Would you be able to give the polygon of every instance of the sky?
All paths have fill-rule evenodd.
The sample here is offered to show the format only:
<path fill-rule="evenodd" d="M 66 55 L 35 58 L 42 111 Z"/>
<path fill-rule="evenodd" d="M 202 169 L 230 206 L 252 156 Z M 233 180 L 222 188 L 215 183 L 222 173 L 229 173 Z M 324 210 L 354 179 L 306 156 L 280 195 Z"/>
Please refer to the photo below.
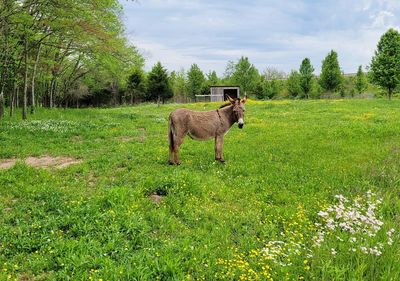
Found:
<path fill-rule="evenodd" d="M 147 71 L 159 60 L 170 71 L 183 69 L 188 70 L 194 62 L 205 72 L 215 70 L 219 76 L 223 75 L 228 61 L 237 61 L 242 56 L 246 56 L 261 72 L 269 66 L 288 73 L 293 69 L 298 69 L 304 57 L 309 57 L 317 75 L 320 71 L 321 62 L 331 49 L 338 51 L 339 63 L 345 73 L 355 73 L 359 65 L 367 66 L 370 62 L 377 44 L 381 35 L 392 27 L 400 31 L 400 0 L 275 0 L 230 1 L 226 0 L 140 0 L 136 1 L 120 0 L 124 8 L 123 19 L 130 42 L 136 46 L 145 58 Z"/>

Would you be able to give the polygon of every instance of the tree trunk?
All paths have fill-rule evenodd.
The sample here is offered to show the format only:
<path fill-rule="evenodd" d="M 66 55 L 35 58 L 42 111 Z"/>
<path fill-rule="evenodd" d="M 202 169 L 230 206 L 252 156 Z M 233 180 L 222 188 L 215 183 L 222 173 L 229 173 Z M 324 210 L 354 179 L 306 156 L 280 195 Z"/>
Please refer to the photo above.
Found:
<path fill-rule="evenodd" d="M 4 89 L 3 91 L 4 87 L 3 85 L 0 91 L 0 119 L 3 118 L 4 114 Z"/>
<path fill-rule="evenodd" d="M 25 35 L 25 39 L 24 54 L 24 64 L 25 62 L 24 71 L 24 87 L 23 100 L 22 119 L 25 120 L 27 119 L 27 101 L 28 83 L 28 42 L 27 35 Z"/>
<path fill-rule="evenodd" d="M 161 96 L 158 96 L 157 101 L 157 106 L 159 107 L 160 106 Z"/>
<path fill-rule="evenodd" d="M 16 95 L 15 99 L 16 97 L 16 108 L 19 108 L 19 87 L 17 87 Z"/>
<path fill-rule="evenodd" d="M 10 93 L 10 99 L 9 103 L 10 107 L 10 117 L 12 117 L 14 112 L 15 104 L 15 99 L 17 88 L 19 86 L 15 85 L 14 86 L 13 92 L 12 90 Z"/>
<path fill-rule="evenodd" d="M 53 75 L 53 77 L 50 84 L 50 88 L 49 103 L 49 107 L 52 108 L 53 108 L 54 104 L 54 96 L 56 85 L 56 79 Z"/>
<path fill-rule="evenodd" d="M 30 113 L 33 114 L 34 114 L 35 110 L 35 81 L 37 69 L 37 66 L 39 61 L 41 48 L 41 44 L 39 44 L 35 62 L 33 69 L 32 79 L 31 92 L 31 104 Z"/>
<path fill-rule="evenodd" d="M 394 89 L 390 88 L 388 90 L 388 97 L 390 101 L 392 98 L 393 90 Z"/>

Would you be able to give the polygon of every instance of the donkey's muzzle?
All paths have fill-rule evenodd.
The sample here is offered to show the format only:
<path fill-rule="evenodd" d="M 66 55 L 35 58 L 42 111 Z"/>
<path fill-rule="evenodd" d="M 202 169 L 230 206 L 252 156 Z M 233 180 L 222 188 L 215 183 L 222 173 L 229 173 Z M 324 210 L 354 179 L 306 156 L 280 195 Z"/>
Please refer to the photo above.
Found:
<path fill-rule="evenodd" d="M 241 130 L 243 128 L 244 124 L 243 118 L 239 118 L 238 122 L 238 126 Z"/>

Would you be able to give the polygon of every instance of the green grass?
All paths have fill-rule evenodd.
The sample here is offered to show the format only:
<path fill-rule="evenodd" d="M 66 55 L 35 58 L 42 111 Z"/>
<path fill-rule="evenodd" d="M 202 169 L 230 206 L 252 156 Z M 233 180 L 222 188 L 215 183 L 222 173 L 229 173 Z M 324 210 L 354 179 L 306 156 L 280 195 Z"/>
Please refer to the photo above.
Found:
<path fill-rule="evenodd" d="M 399 224 L 400 220 L 400 101 L 370 100 L 248 102 L 244 127 L 241 131 L 235 125 L 225 137 L 224 150 L 226 165 L 214 162 L 213 142 L 198 142 L 187 138 L 181 149 L 182 166 L 168 166 L 167 120 L 169 112 L 181 106 L 199 110 L 217 109 L 218 104 L 167 105 L 159 107 L 152 105 L 107 109 L 51 110 L 41 109 L 27 122 L 19 121 L 20 116 L 0 121 L 0 159 L 15 157 L 21 159 L 34 155 L 71 156 L 81 159 L 82 163 L 59 170 L 36 169 L 19 162 L 10 170 L 0 170 L 0 280 L 15 279 L 28 280 L 190 280 L 243 279 L 308 280 L 400 280 Z M 335 195 L 340 193 L 349 198 L 364 197 L 368 190 L 376 192 L 383 202 L 376 211 L 384 223 L 379 234 L 370 240 L 384 243 L 381 256 L 348 252 L 349 242 L 340 243 L 333 238 L 319 248 L 312 248 L 312 238 L 317 232 L 314 222 L 322 222 L 317 212 L 336 202 Z M 300 242 L 304 246 L 300 253 L 279 256 L 280 263 L 264 257 L 261 250 L 270 241 L 281 240 L 286 243 L 284 251 L 288 251 L 291 243 Z M 148 195 L 158 191 L 167 194 L 159 206 L 149 200 Z M 387 245 L 386 231 L 394 227 L 393 245 Z M 331 248 L 336 249 L 337 255 L 331 255 Z"/>

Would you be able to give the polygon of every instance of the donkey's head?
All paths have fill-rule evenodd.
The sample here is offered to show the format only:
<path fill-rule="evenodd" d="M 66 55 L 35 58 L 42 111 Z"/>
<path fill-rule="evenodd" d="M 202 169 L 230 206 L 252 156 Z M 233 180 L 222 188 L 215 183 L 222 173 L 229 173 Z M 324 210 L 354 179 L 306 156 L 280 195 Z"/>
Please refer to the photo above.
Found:
<path fill-rule="evenodd" d="M 247 100 L 247 96 L 246 96 L 242 99 L 239 98 L 235 99 L 230 98 L 232 97 L 227 96 L 229 100 L 233 107 L 233 112 L 234 116 L 239 128 L 242 129 L 244 125 L 244 113 L 245 109 L 244 104 L 245 104 Z"/>

